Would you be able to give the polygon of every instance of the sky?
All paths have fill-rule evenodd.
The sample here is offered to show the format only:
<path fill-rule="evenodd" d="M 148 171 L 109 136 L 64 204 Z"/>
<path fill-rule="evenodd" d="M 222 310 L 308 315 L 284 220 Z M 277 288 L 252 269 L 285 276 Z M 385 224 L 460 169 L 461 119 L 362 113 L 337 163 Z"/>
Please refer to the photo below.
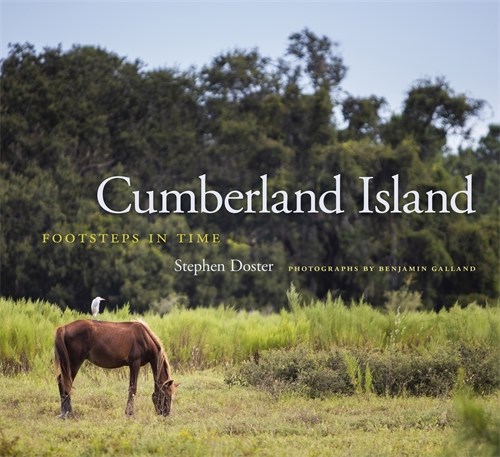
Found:
<path fill-rule="evenodd" d="M 400 112 L 406 92 L 417 79 L 444 76 L 455 92 L 486 100 L 487 105 L 475 127 L 476 136 L 484 134 L 489 123 L 500 123 L 500 42 L 500 2 L 470 1 L 357 1 L 343 2 L 337 1 L 309 2 L 289 1 L 175 2 L 158 0 L 153 2 L 121 1 L 59 1 L 53 2 L 20 0 L 13 2 L 0 0 L 1 31 L 0 58 L 8 55 L 8 43 L 30 42 L 41 52 L 45 46 L 54 47 L 60 44 L 66 50 L 75 44 L 100 46 L 132 61 L 139 58 L 150 69 L 175 67 L 186 71 L 191 65 L 199 68 L 210 63 L 214 57 L 227 50 L 258 48 L 262 55 L 277 59 L 285 54 L 289 35 L 307 27 L 318 35 L 325 35 L 338 44 L 337 49 L 349 69 L 341 87 L 353 96 L 380 96 L 388 101 L 390 111 Z"/>

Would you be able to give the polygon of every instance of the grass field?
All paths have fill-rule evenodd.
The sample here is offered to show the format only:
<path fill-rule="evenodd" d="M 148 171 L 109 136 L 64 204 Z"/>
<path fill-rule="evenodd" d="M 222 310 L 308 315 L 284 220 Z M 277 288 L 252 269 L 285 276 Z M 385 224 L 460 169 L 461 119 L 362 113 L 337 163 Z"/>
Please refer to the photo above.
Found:
<path fill-rule="evenodd" d="M 128 383 L 127 370 L 107 371 L 86 365 L 77 378 L 73 398 L 75 417 L 64 421 L 58 418 L 59 406 L 56 382 L 50 375 L 44 378 L 28 374 L 0 377 L 0 402 L 3 411 L 0 420 L 0 455 L 5 456 L 236 456 L 428 456 L 479 455 L 480 447 L 473 448 L 473 453 L 460 442 L 460 423 L 454 401 L 449 398 L 388 398 L 369 396 L 331 397 L 327 399 L 309 399 L 298 396 L 273 396 L 249 387 L 227 387 L 220 372 L 208 370 L 177 374 L 177 380 L 181 382 L 171 416 L 164 418 L 156 416 L 151 400 L 152 380 L 148 368 L 140 375 L 135 418 L 127 418 L 124 414 Z M 486 408 L 493 408 L 499 399 L 498 394 L 482 400 Z"/>
<path fill-rule="evenodd" d="M 128 387 L 128 369 L 104 370 L 85 363 L 75 381 L 73 396 L 74 418 L 59 420 L 59 398 L 53 363 L 53 339 L 56 326 L 85 316 L 72 311 L 62 311 L 50 303 L 0 299 L 0 437 L 0 456 L 236 456 L 376 456 L 497 457 L 500 453 L 498 431 L 500 424 L 496 408 L 500 399 L 497 368 L 500 308 L 459 307 L 438 314 L 429 312 L 381 313 L 362 303 L 346 305 L 339 301 L 304 303 L 291 291 L 289 311 L 268 315 L 237 311 L 227 308 L 186 310 L 176 309 L 162 317 L 150 314 L 143 317 L 163 341 L 174 368 L 174 380 L 180 383 L 172 415 L 166 418 L 156 416 L 151 399 L 153 384 L 149 366 L 141 370 L 134 418 L 127 418 L 124 413 Z M 385 388 L 376 389 L 380 380 L 387 381 L 386 372 L 394 379 L 397 373 L 403 388 L 387 396 Z M 137 318 L 125 308 L 112 312 L 104 311 L 102 319 L 117 321 Z M 411 396 L 407 379 L 418 380 L 416 392 L 432 380 L 431 396 Z M 342 379 L 348 395 L 330 394 L 328 388 Z M 346 356 L 356 365 L 349 376 L 342 372 Z M 445 394 L 440 394 L 441 379 L 449 383 Z M 368 383 L 368 360 L 374 378 Z M 258 365 L 253 362 L 256 352 L 261 357 Z M 259 383 L 259 376 L 265 376 L 265 382 Z"/>

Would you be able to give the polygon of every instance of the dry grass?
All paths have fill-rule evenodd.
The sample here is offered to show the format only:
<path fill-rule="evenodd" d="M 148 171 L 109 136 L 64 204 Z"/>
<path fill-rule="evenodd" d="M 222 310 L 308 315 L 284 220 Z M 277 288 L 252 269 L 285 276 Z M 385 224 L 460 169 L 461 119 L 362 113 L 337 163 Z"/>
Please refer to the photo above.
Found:
<path fill-rule="evenodd" d="M 313 400 L 297 396 L 273 396 L 249 387 L 226 387 L 221 373 L 209 371 L 176 374 L 176 378 L 181 382 L 172 415 L 167 418 L 156 417 L 150 398 L 152 382 L 148 369 L 140 376 L 135 418 L 126 418 L 124 414 L 128 382 L 125 371 L 107 371 L 86 366 L 76 380 L 73 401 L 76 417 L 63 421 L 57 417 L 59 410 L 57 386 L 50 372 L 44 377 L 27 374 L 0 378 L 0 401 L 3 411 L 0 420 L 0 456 L 93 456 L 97 455 L 136 456 L 287 456 L 439 456 L 454 443 L 458 427 L 457 419 L 452 400 L 445 398 L 383 398 L 372 396 L 333 397 Z M 499 396 L 484 401 L 493 406 Z"/>

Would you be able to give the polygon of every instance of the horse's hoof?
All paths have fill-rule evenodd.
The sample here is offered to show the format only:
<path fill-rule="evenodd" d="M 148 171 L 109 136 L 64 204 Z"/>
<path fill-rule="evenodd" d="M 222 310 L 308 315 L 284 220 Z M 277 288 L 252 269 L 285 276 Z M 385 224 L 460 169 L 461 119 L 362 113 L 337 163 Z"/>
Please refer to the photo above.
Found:
<path fill-rule="evenodd" d="M 58 417 L 63 420 L 68 419 L 66 418 L 71 418 L 73 416 L 73 412 L 71 411 L 64 411 L 66 412 L 61 412 L 59 416 Z"/>

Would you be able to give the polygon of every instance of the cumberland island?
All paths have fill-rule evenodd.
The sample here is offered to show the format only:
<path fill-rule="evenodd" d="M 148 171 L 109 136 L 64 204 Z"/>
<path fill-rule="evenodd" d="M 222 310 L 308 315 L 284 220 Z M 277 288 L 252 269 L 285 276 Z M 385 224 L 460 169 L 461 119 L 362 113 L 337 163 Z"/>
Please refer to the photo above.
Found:
<path fill-rule="evenodd" d="M 97 191 L 97 202 L 103 210 L 112 214 L 125 214 L 133 210 L 138 214 L 199 213 L 213 214 L 223 209 L 229 213 L 317 213 L 340 214 L 345 212 L 341 206 L 341 174 L 333 176 L 331 189 L 319 194 L 311 190 L 298 190 L 292 193 L 282 190 L 277 190 L 273 193 L 269 190 L 267 174 L 260 176 L 260 185 L 258 189 L 244 191 L 238 190 L 230 190 L 223 194 L 216 190 L 207 189 L 207 178 L 204 173 L 198 177 L 200 184 L 196 192 L 191 190 L 164 190 L 158 193 L 152 190 L 144 192 L 137 190 L 131 190 L 131 178 L 124 176 L 113 176 L 102 181 Z M 402 191 L 398 174 L 392 176 L 392 189 L 375 191 L 371 188 L 373 177 L 362 177 L 363 206 L 359 213 L 363 214 L 376 213 L 465 213 L 470 214 L 475 212 L 472 206 L 472 175 L 465 176 L 465 189 L 456 192 L 450 196 L 444 190 L 429 190 L 423 195 L 415 190 Z M 113 186 L 113 194 L 126 195 L 127 191 L 130 195 L 130 200 L 124 204 L 110 203 L 111 199 L 106 198 L 107 185 Z"/>

